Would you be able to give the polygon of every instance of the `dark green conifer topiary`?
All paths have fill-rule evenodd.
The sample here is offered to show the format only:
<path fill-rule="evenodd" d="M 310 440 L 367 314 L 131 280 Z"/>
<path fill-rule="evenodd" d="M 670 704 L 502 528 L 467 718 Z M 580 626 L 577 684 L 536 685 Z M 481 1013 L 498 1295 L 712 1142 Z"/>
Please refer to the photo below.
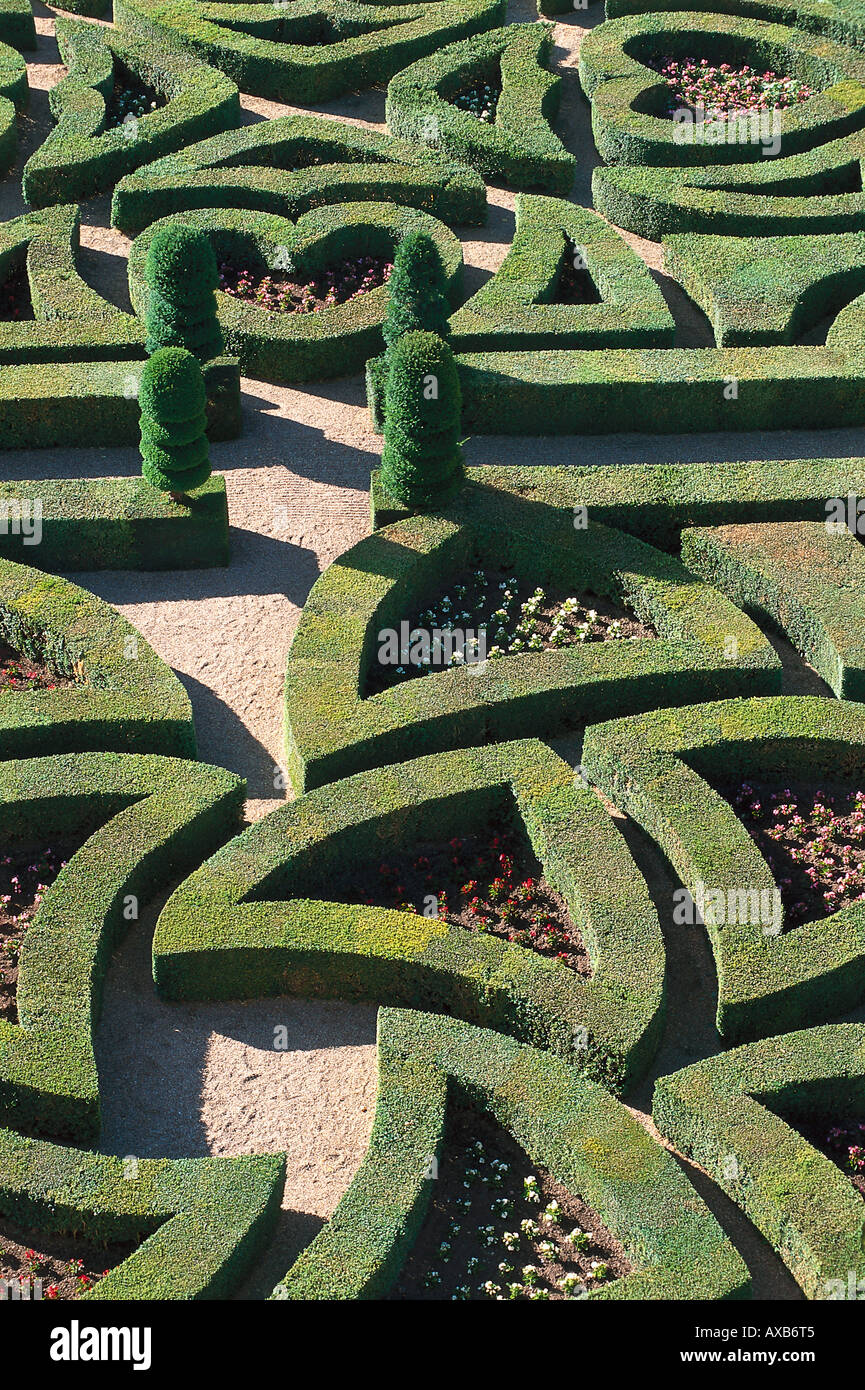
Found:
<path fill-rule="evenodd" d="M 459 445 L 461 393 L 453 352 L 441 338 L 429 332 L 412 331 L 403 335 L 392 345 L 385 400 L 384 447 L 382 457 L 382 482 L 393 498 L 416 510 L 431 510 L 442 506 L 459 488 L 463 475 L 463 460 Z"/>
<path fill-rule="evenodd" d="M 164 347 L 182 347 L 193 353 L 203 363 L 223 351 L 224 340 L 217 316 L 215 293 L 218 283 L 216 258 L 209 239 L 201 232 L 178 222 L 172 222 L 160 228 L 154 235 L 147 252 L 144 274 L 148 292 L 145 320 L 147 351 L 152 352 Z"/>
<path fill-rule="evenodd" d="M 179 498 L 206 482 L 211 472 L 206 434 L 206 391 L 201 366 L 193 354 L 180 346 L 156 350 L 145 365 L 139 385 L 142 473 L 146 480 L 160 490 Z"/>
<path fill-rule="evenodd" d="M 388 282 L 389 296 L 382 332 L 388 351 L 405 332 L 417 330 L 435 333 L 444 339 L 449 336 L 449 316 L 451 311 L 446 294 L 446 278 L 440 254 L 435 242 L 425 231 L 415 231 L 407 234 L 399 243 L 394 254 L 393 268 Z"/>

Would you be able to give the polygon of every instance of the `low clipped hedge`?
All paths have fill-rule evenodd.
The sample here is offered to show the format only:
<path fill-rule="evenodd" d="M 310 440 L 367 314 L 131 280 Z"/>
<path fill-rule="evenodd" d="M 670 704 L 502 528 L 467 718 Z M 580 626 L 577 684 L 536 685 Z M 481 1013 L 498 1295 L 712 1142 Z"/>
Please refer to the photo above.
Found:
<path fill-rule="evenodd" d="M 0 639 L 32 660 L 78 682 L 70 687 L 4 692 L 0 707 L 0 758 L 9 759 L 63 751 L 102 749 L 196 756 L 190 699 L 180 681 L 131 625 L 106 602 L 62 578 L 0 558 Z"/>
<path fill-rule="evenodd" d="M 0 1130 L 0 1212 L 5 1218 L 44 1233 L 77 1236 L 95 1242 L 142 1242 L 138 1248 L 79 1298 L 92 1301 L 229 1299 L 267 1242 L 277 1222 L 285 1175 L 285 1155 L 133 1160 L 88 1153 Z"/>
<path fill-rule="evenodd" d="M 850 490 L 865 497 L 865 462 L 851 457 L 748 462 L 553 466 L 488 466 L 466 469 L 465 501 L 470 493 L 477 499 L 472 505 L 494 508 L 501 502 L 510 507 L 517 498 L 524 507 L 532 507 L 541 523 L 553 512 L 572 515 L 584 508 L 587 519 L 617 528 L 677 554 L 682 528 L 776 521 L 826 521 L 826 499 L 846 496 Z M 390 525 L 408 515 L 382 488 L 380 470 L 375 470 L 371 480 L 371 511 L 374 530 Z"/>
<path fill-rule="evenodd" d="M 387 1295 L 419 1233 L 433 1190 L 429 1160 L 442 1149 L 447 1101 L 466 1102 L 491 1114 L 527 1153 L 532 1163 L 545 1167 L 567 1191 L 579 1194 L 623 1245 L 635 1271 L 586 1295 L 593 1301 L 742 1299 L 751 1293 L 746 1266 L 673 1159 L 607 1091 L 551 1055 L 453 1019 L 387 1008 L 378 1013 L 379 1089 L 372 1135 L 366 1158 L 330 1221 L 294 1264 L 271 1297 L 292 1300 L 376 1299 Z"/>
<path fill-rule="evenodd" d="M 16 49 L 25 50 L 34 50 L 37 44 L 34 16 L 29 0 L 0 0 L 0 41 Z M 72 4 L 81 3 L 81 0 L 72 0 Z"/>
<path fill-rule="evenodd" d="M 65 204 L 26 214 L 0 225 L 0 282 L 21 267 L 25 267 L 35 319 L 0 322 L 0 363 L 19 364 L 60 361 L 79 362 L 109 358 L 116 359 L 142 357 L 145 337 L 140 322 L 132 315 L 126 314 L 93 290 L 79 274 L 76 263 L 80 242 L 80 210 L 76 204 Z"/>
<path fill-rule="evenodd" d="M 155 161 L 119 180 L 112 199 L 112 224 L 134 237 L 153 221 L 172 213 L 219 207 L 245 208 L 295 219 L 314 208 L 356 201 L 392 202 L 426 211 L 448 224 L 483 224 L 487 215 L 485 186 L 478 173 L 417 144 L 320 116 L 282 116 L 218 135 Z"/>
<path fill-rule="evenodd" d="M 26 66 L 24 59 L 10 41 L 0 41 L 0 177 L 8 172 L 16 162 L 18 137 L 17 126 L 17 114 L 26 106 L 29 96 Z M 11 24 L 0 22 L 0 36 L 5 37 L 7 32 L 12 28 Z M 35 47 L 35 31 L 32 42 L 28 42 L 28 47 Z M 33 23 L 31 14 L 30 20 L 31 28 Z"/>
<path fill-rule="evenodd" d="M 214 476 L 184 504 L 179 506 L 138 477 L 46 480 L 0 483 L 0 516 L 8 519 L 5 528 L 0 524 L 0 557 L 33 563 L 37 558 L 40 570 L 69 572 L 111 569 L 151 571 L 189 569 L 229 564 L 228 513 L 224 478 Z M 21 521 L 35 518 L 37 505 L 41 510 L 41 538 L 38 547 L 29 544 Z"/>
<path fill-rule="evenodd" d="M 103 979 L 115 944 L 141 906 L 231 835 L 240 821 L 245 783 L 225 770 L 173 758 L 90 752 L 17 760 L 0 764 L 0 819 L 5 844 L 26 846 L 94 831 L 44 894 L 20 950 L 17 995 L 18 1025 L 0 1019 L 0 1118 L 20 1130 L 90 1145 L 99 1141 L 99 1087 L 91 1034 L 100 1014 Z"/>
<path fill-rule="evenodd" d="M 777 111 L 777 130 L 785 156 L 796 155 L 861 128 L 865 120 L 865 55 L 850 46 L 804 33 L 795 27 L 748 16 L 689 11 L 636 14 L 609 20 L 586 35 L 580 49 L 579 72 L 583 89 L 591 101 L 593 135 L 598 152 L 607 164 L 670 166 L 769 163 L 761 143 L 744 140 L 734 143 L 684 142 L 681 128 L 664 116 L 672 94 L 662 77 L 645 64 L 662 56 L 675 59 L 698 58 L 781 71 L 807 83 L 816 93 L 808 100 Z"/>
<path fill-rule="evenodd" d="M 861 48 L 865 47 L 865 11 L 860 0 L 844 0 L 843 4 L 825 4 L 823 0 L 748 0 L 748 13 L 757 18 L 797 28 L 807 33 L 822 36 Z M 611 19 L 634 14 L 678 8 L 678 0 L 606 0 L 606 18 Z M 688 0 L 690 10 L 698 12 L 707 10 L 714 14 L 740 14 L 740 0 Z"/>
<path fill-rule="evenodd" d="M 143 364 L 143 345 L 141 360 L 53 361 L 48 372 L 42 362 L 8 364 L 0 372 L 0 449 L 129 445 L 139 443 L 138 384 Z M 211 441 L 235 438 L 240 431 L 240 389 L 239 366 L 236 359 L 216 358 L 204 368 L 208 397 L 208 434 Z"/>
<path fill-rule="evenodd" d="M 288 8 L 234 5 L 230 17 L 219 7 L 192 0 L 115 0 L 114 17 L 121 30 L 151 43 L 158 42 L 160 51 L 179 57 L 190 54 L 229 74 L 243 91 L 293 105 L 317 105 L 348 92 L 362 91 L 383 83 L 414 60 L 434 53 L 444 44 L 493 27 L 504 19 L 506 0 L 450 0 L 400 5 L 361 4 L 348 0 L 294 0 Z"/>
<path fill-rule="evenodd" d="M 680 1151 L 700 1165 L 722 1187 L 777 1251 L 810 1300 L 862 1298 L 855 1285 L 861 1280 L 865 1230 L 865 1205 L 847 1176 L 794 1128 L 798 1124 L 809 1130 L 860 1121 L 865 1105 L 865 1028 L 860 1024 L 844 1024 L 807 1030 L 755 1042 L 657 1080 L 652 1115 L 661 1133 Z"/>
<path fill-rule="evenodd" d="M 124 174 L 185 144 L 239 124 L 240 112 L 238 88 L 222 73 L 185 58 L 181 61 L 162 50 L 155 55 L 153 45 L 107 27 L 61 18 L 56 23 L 56 38 L 69 74 L 50 91 L 50 106 L 58 125 L 27 162 L 23 175 L 24 196 L 33 208 L 82 199 L 107 191 Z M 106 128 L 106 102 L 110 97 L 118 63 L 166 97 L 167 104 L 125 127 Z"/>
<path fill-rule="evenodd" d="M 544 515 L 512 499 L 471 490 L 442 517 L 416 517 L 379 530 L 341 556 L 314 584 L 291 645 L 286 672 L 286 762 L 295 787 L 313 786 L 362 769 L 440 749 L 543 732 L 547 737 L 593 717 L 599 706 L 622 713 L 675 700 L 694 701 L 721 694 L 774 692 L 780 688 L 780 665 L 759 629 L 724 597 L 689 574 L 678 561 L 636 539 L 592 522 L 586 530 L 575 531 L 569 511 Z M 447 586 L 447 575 L 481 564 L 503 567 L 531 583 L 593 592 L 627 605 L 660 633 L 657 641 L 599 643 L 507 656 L 476 666 L 447 668 L 366 697 L 366 677 L 376 657 L 377 633 L 406 621 Z M 731 636 L 738 645 L 734 661 L 724 655 Z"/>
<path fill-rule="evenodd" d="M 791 342 L 839 309 L 846 311 L 834 323 L 826 344 L 851 351 L 861 338 L 863 306 L 857 305 L 855 332 L 850 321 L 851 300 L 865 292 L 865 233 L 751 238 L 688 235 L 672 236 L 664 242 L 665 270 L 679 282 L 710 319 L 718 346 L 724 347 Z"/>
<path fill-rule="evenodd" d="M 332 263 L 358 255 L 390 255 L 407 232 L 421 229 L 436 240 L 454 303 L 458 298 L 462 281 L 462 249 L 454 234 L 427 213 L 386 203 L 359 203 L 313 210 L 293 224 L 281 217 L 229 209 L 177 214 L 174 218 L 209 235 L 219 260 L 230 259 L 264 276 L 276 264 L 300 278 L 310 277 Z M 306 381 L 351 374 L 362 369 L 366 359 L 383 346 L 381 330 L 389 294 L 386 284 L 343 304 L 312 313 L 275 313 L 217 290 L 218 317 L 228 351 L 238 355 L 243 373 L 272 382 Z M 134 242 L 129 261 L 130 298 L 142 319 L 147 311 L 148 293 L 143 270 L 147 252 L 156 231 L 167 224 L 168 219 L 152 223 Z"/>
<path fill-rule="evenodd" d="M 581 759 L 588 773 L 622 810 L 634 817 L 664 850 L 682 882 L 694 896 L 700 883 L 707 893 L 774 892 L 775 884 L 766 861 L 729 803 L 712 788 L 715 781 L 745 780 L 768 774 L 784 779 L 842 780 L 852 786 L 865 785 L 865 706 L 815 697 L 788 697 L 735 700 L 670 709 L 594 725 L 586 733 Z M 760 923 L 735 921 L 706 925 L 718 973 L 717 1029 L 728 1044 L 832 1019 L 862 1003 L 865 985 L 865 905 L 856 901 L 826 919 L 804 923 L 779 936 L 765 931 Z"/>
<path fill-rule="evenodd" d="M 160 994 L 169 1000 L 246 998 L 284 994 L 371 1000 L 451 1013 L 556 1051 L 615 1090 L 643 1076 L 657 1045 L 663 1015 L 664 959 L 658 921 L 642 877 L 604 808 L 590 790 L 577 784 L 570 766 L 536 739 L 430 756 L 330 783 L 280 807 L 220 851 L 175 891 L 159 918 L 153 944 L 154 976 Z M 549 881 L 561 892 L 582 935 L 594 971 L 588 983 L 563 964 L 489 934 L 472 933 L 425 915 L 328 901 L 351 863 L 373 863 L 425 841 L 445 840 L 493 817 L 522 822 Z"/>
<path fill-rule="evenodd" d="M 747 610 L 756 609 L 768 614 L 839 698 L 865 700 L 865 549 L 851 530 L 817 522 L 798 522 L 685 530 L 682 535 L 682 558 L 687 566 Z"/>
<path fill-rule="evenodd" d="M 546 70 L 553 36 L 550 25 L 513 24 L 452 44 L 398 72 L 388 85 L 385 119 L 393 136 L 430 145 L 448 157 L 477 169 L 486 180 L 503 180 L 519 188 L 536 188 L 565 197 L 573 184 L 575 159 L 551 128 L 560 103 L 561 77 Z M 474 80 L 486 80 L 501 86 L 494 122 L 488 124 L 453 104 L 453 96 Z"/>
<path fill-rule="evenodd" d="M 451 317 L 451 343 L 458 352 L 490 352 L 500 349 L 524 351 L 612 347 L 672 347 L 675 325 L 662 294 L 643 262 L 621 236 L 593 211 L 562 200 L 517 194 L 515 237 L 499 270 Z M 552 303 L 566 258 L 579 252 L 602 302 L 575 305 Z"/>

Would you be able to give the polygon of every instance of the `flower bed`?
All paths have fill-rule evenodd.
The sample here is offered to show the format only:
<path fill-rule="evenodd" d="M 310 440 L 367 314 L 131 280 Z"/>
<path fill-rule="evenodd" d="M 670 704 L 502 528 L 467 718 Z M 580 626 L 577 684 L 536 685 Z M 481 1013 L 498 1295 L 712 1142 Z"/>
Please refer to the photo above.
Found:
<path fill-rule="evenodd" d="M 706 58 L 680 60 L 663 56 L 649 65 L 662 75 L 671 95 L 668 115 L 684 107 L 714 115 L 726 115 L 749 111 L 766 111 L 785 109 L 810 99 L 816 93 L 807 83 L 770 71 L 761 73 L 747 65 L 735 68 L 729 63 L 714 65 Z"/>
<path fill-rule="evenodd" d="M 72 851 L 68 849 L 48 848 L 39 852 L 17 850 L 0 858 L 0 1018 L 17 1024 L 18 957 L 25 933 L 41 901 L 42 894 L 65 866 Z"/>
<path fill-rule="evenodd" d="M 135 1248 L 131 1245 L 100 1246 L 53 1234 L 49 1238 L 4 1221 L 0 1227 L 0 1280 L 23 1281 L 22 1295 L 26 1297 L 26 1284 L 30 1285 L 29 1298 L 38 1298 L 40 1281 L 42 1299 L 75 1299 L 88 1292 Z M 34 1248 L 34 1240 L 39 1248 Z"/>
<path fill-rule="evenodd" d="M 154 87 L 144 82 L 125 65 L 115 60 L 115 78 L 112 92 L 106 101 L 105 128 L 109 129 L 121 126 L 130 119 L 139 119 L 167 105 L 167 97 Z"/>
<path fill-rule="evenodd" d="M 349 302 L 386 283 L 392 271 L 392 263 L 383 256 L 366 255 L 342 261 L 322 270 L 306 283 L 293 279 L 287 274 L 276 273 L 257 277 L 255 272 L 227 261 L 219 266 L 219 289 L 233 297 L 257 305 L 272 313 L 314 313 Z"/>
<path fill-rule="evenodd" d="M 855 1189 L 865 1198 L 865 1122 L 841 1126 L 833 1126 L 827 1133 L 821 1146 L 823 1150 L 850 1178 Z"/>
<path fill-rule="evenodd" d="M 592 972 L 580 932 L 572 921 L 563 897 L 543 878 L 543 870 L 526 837 L 510 826 L 492 825 L 485 833 L 453 838 L 446 842 L 424 843 L 411 855 L 382 862 L 366 882 L 353 871 L 348 900 L 434 916 L 472 932 L 489 933 L 559 960 L 586 977 Z"/>
<path fill-rule="evenodd" d="M 53 690 L 70 686 L 75 682 L 47 666 L 31 660 L 0 640 L 0 691 L 19 691 L 39 689 Z"/>
<path fill-rule="evenodd" d="M 865 792 L 858 790 L 830 791 L 748 782 L 726 794 L 763 854 L 780 889 L 788 930 L 806 921 L 829 916 L 850 903 L 865 901 Z"/>
<path fill-rule="evenodd" d="M 367 694 L 371 694 L 439 669 L 526 652 L 551 651 L 574 645 L 625 639 L 634 640 L 658 637 L 652 625 L 636 620 L 626 609 L 593 594 L 568 595 L 562 590 L 534 587 L 503 570 L 477 569 L 459 574 L 452 587 L 409 625 L 408 645 L 399 647 L 399 664 L 390 662 L 390 650 L 382 644 L 369 670 Z M 426 645 L 417 634 L 428 634 Z M 437 631 L 445 640 L 435 640 Z"/>
<path fill-rule="evenodd" d="M 501 75 L 496 81 L 477 80 L 460 89 L 451 99 L 451 103 L 459 109 L 468 112 L 481 121 L 495 123 L 497 105 L 501 94 Z"/>
<path fill-rule="evenodd" d="M 17 322 L 35 319 L 26 267 L 22 264 L 7 274 L 0 285 L 0 322 Z"/>
<path fill-rule="evenodd" d="M 570 237 L 565 235 L 566 248 L 554 294 L 551 302 L 557 304 L 601 304 L 601 297 L 585 263 L 585 255 Z"/>
<path fill-rule="evenodd" d="M 508 1300 L 554 1300 L 578 1298 L 632 1271 L 623 1249 L 588 1206 L 567 1192 L 543 1167 L 531 1161 L 526 1153 L 489 1114 L 464 1107 L 451 1112 L 428 1213 L 391 1296 L 395 1299 Z"/>

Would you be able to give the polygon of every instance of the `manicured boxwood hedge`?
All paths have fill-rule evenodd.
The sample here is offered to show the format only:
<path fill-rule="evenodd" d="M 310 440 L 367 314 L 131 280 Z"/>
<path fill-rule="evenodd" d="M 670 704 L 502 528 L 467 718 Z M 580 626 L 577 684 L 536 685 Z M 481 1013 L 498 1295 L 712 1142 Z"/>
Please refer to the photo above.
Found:
<path fill-rule="evenodd" d="M 65 204 L 26 214 L 0 225 L 0 283 L 20 267 L 25 267 L 35 319 L 0 322 L 0 364 L 58 361 L 82 362 L 95 359 L 142 357 L 145 332 L 135 316 L 124 313 L 92 289 L 79 274 L 76 263 L 80 240 L 80 210 L 76 204 Z"/>
<path fill-rule="evenodd" d="M 76 1236 L 95 1242 L 144 1242 L 80 1300 L 181 1300 L 230 1298 L 271 1235 L 278 1217 L 285 1175 L 285 1155 L 133 1160 L 86 1152 L 0 1130 L 0 1212 L 5 1218 L 44 1233 Z"/>
<path fill-rule="evenodd" d="M 826 4 L 823 0 L 748 0 L 748 12 L 752 17 L 795 27 L 805 32 L 852 44 L 860 48 L 865 47 L 865 9 L 861 0 L 845 0 L 841 3 Z M 680 9 L 680 0 L 606 0 L 606 18 L 611 19 L 647 11 L 658 12 Z M 698 12 L 707 10 L 714 14 L 740 14 L 742 9 L 741 0 L 687 0 L 689 10 Z"/>
<path fill-rule="evenodd" d="M 160 916 L 152 946 L 157 989 L 168 999 L 225 999 L 287 994 L 371 1000 L 441 1010 L 553 1049 L 615 1090 L 630 1085 L 644 1073 L 656 1048 L 663 1015 L 664 958 L 659 925 L 643 879 L 609 816 L 592 791 L 576 784 L 572 768 L 542 743 L 531 740 L 424 757 L 331 783 L 275 810 L 218 853 L 175 892 Z M 472 933 L 425 915 L 329 901 L 348 865 L 378 863 L 422 843 L 464 835 L 493 817 L 522 821 L 547 877 L 565 899 L 583 937 L 594 971 L 588 983 L 560 962 L 488 934 Z"/>
<path fill-rule="evenodd" d="M 845 136 L 865 124 L 865 56 L 854 48 L 758 18 L 688 12 L 682 13 L 640 14 L 609 20 L 588 33 L 581 44 L 579 70 L 582 87 L 591 101 L 593 135 L 600 156 L 609 164 L 669 166 L 770 163 L 760 142 L 715 143 L 685 142 L 675 123 L 665 115 L 672 94 L 661 76 L 645 64 L 661 57 L 679 59 L 706 58 L 712 63 L 726 62 L 783 72 L 807 83 L 816 94 L 808 100 L 777 111 L 777 128 L 785 158 Z"/>
<path fill-rule="evenodd" d="M 634 538 L 591 522 L 587 530 L 575 531 L 571 512 L 541 516 L 535 508 L 498 496 L 488 507 L 486 495 L 474 490 L 443 517 L 417 517 L 389 526 L 351 548 L 320 577 L 311 591 L 289 653 L 286 676 L 286 748 L 288 769 L 296 788 L 318 785 L 348 773 L 438 749 L 544 732 L 547 737 L 595 716 L 597 708 L 624 713 L 674 700 L 694 701 L 722 694 L 766 694 L 780 689 L 780 665 L 759 629 L 727 599 L 695 579 L 676 560 Z M 594 592 L 625 604 L 659 631 L 659 640 L 600 643 L 501 657 L 480 666 L 454 667 L 404 682 L 372 696 L 365 695 L 367 676 L 377 657 L 379 631 L 408 622 L 448 586 L 448 576 L 477 565 L 501 566 L 534 585 Z M 731 636 L 739 643 L 735 661 L 724 654 Z"/>
<path fill-rule="evenodd" d="M 176 504 L 138 477 L 76 480 L 66 479 L 0 483 L 0 516 L 7 516 L 7 528 L 0 527 L 0 557 L 38 564 L 41 570 L 69 572 L 114 569 L 149 571 L 203 568 L 229 564 L 229 537 L 225 483 L 223 477 L 213 477 L 183 505 Z M 41 507 L 41 540 L 38 547 L 25 543 L 25 535 L 16 517 L 35 518 L 37 502 Z"/>
<path fill-rule="evenodd" d="M 29 94 L 25 61 L 19 52 L 7 42 L 0 41 L 0 176 L 8 172 L 14 164 L 17 156 L 17 113 L 26 106 Z M 0 25 L 0 35 L 4 31 Z M 36 46 L 31 42 L 30 47 Z"/>
<path fill-rule="evenodd" d="M 746 1214 L 778 1252 L 810 1299 L 862 1298 L 856 1287 L 850 1293 L 850 1271 L 855 1285 L 862 1277 L 862 1252 L 865 1247 L 865 1205 L 846 1175 L 793 1128 L 799 1124 L 810 1130 L 860 1122 L 865 1108 L 865 1027 L 858 1023 L 810 1029 L 750 1044 L 657 1080 L 652 1115 L 661 1133 L 708 1172 Z"/>
<path fill-rule="evenodd" d="M 339 1300 L 382 1297 L 392 1287 L 420 1229 L 432 1192 L 430 1161 L 441 1149 L 448 1098 L 489 1111 L 514 1137 L 535 1164 L 545 1167 L 567 1191 L 580 1194 L 622 1244 L 635 1267 L 634 1272 L 587 1295 L 593 1300 L 740 1299 L 751 1293 L 747 1268 L 671 1156 L 651 1138 L 618 1100 L 557 1058 L 457 1020 L 402 1010 L 384 1009 L 379 1012 L 379 1092 L 368 1155 L 333 1216 L 277 1287 L 272 1298 L 299 1300 Z"/>
<path fill-rule="evenodd" d="M 43 362 L 4 365 L 0 371 L 0 450 L 60 446 L 70 447 L 137 444 L 139 439 L 138 381 L 143 363 L 143 348 L 141 361 L 128 360 L 52 362 L 47 369 Z M 211 441 L 236 437 L 240 428 L 240 395 L 239 366 L 236 359 L 216 358 L 204 368 L 208 393 L 208 434 Z"/>
<path fill-rule="evenodd" d="M 470 494 L 477 494 L 475 505 L 490 509 L 512 506 L 515 499 L 535 507 L 540 521 L 552 511 L 574 515 L 574 508 L 584 507 L 589 520 L 618 528 L 678 554 L 680 533 L 684 527 L 801 520 L 826 521 L 826 501 L 853 492 L 865 498 L 865 461 L 855 458 L 772 461 L 560 466 L 487 466 L 467 469 L 466 505 Z M 375 528 L 389 525 L 407 515 L 382 489 L 379 471 L 373 472 L 371 484 L 372 523 Z"/>
<path fill-rule="evenodd" d="M 836 318 L 827 344 L 851 351 L 861 339 L 862 305 L 856 310 L 856 337 L 849 321 L 852 299 L 865 293 L 865 233 L 826 235 L 747 238 L 690 235 L 672 236 L 664 242 L 665 271 L 676 279 L 710 318 L 718 346 L 725 347 L 791 342 L 840 309 L 846 310 L 840 324 Z"/>
<path fill-rule="evenodd" d="M 821 675 L 837 696 L 853 700 L 865 700 L 865 549 L 850 529 L 818 522 L 798 522 L 685 530 L 682 536 L 682 558 L 686 565 L 746 609 L 757 609 L 773 618 L 806 661 Z"/>
<path fill-rule="evenodd" d="M 187 143 L 239 124 L 240 113 L 238 89 L 225 75 L 187 57 L 177 60 L 164 51 L 154 52 L 154 46 L 106 27 L 75 20 L 57 19 L 56 34 L 61 56 L 70 72 L 50 93 L 50 106 L 58 125 L 29 159 L 23 173 L 24 198 L 34 207 L 86 198 L 108 191 L 120 176 Z M 118 64 L 168 98 L 166 105 L 140 118 L 133 126 L 105 128 L 106 102 L 111 93 Z"/>
<path fill-rule="evenodd" d="M 451 344 L 458 351 L 530 350 L 617 347 L 672 347 L 675 325 L 662 294 L 645 265 L 625 240 L 594 212 L 563 200 L 519 194 L 516 199 L 516 227 L 513 242 L 500 268 L 451 319 Z M 567 257 L 579 253 L 603 302 L 571 305 L 551 302 Z"/>
<path fill-rule="evenodd" d="M 462 249 L 457 237 L 428 213 L 391 204 L 362 202 L 309 211 L 295 225 L 283 217 L 232 209 L 183 213 L 151 224 L 133 243 L 128 268 L 130 293 L 134 307 L 142 318 L 146 315 L 148 295 L 144 277 L 145 258 L 154 234 L 170 220 L 178 220 L 209 235 L 219 260 L 227 259 L 262 276 L 272 272 L 275 265 L 304 282 L 325 268 L 358 256 L 375 255 L 391 259 L 396 245 L 409 231 L 422 230 L 436 240 L 453 302 L 458 300 L 462 282 Z M 275 313 L 217 290 L 218 317 L 228 351 L 237 354 L 244 374 L 272 382 L 296 382 L 345 375 L 362 370 L 367 358 L 383 347 L 381 328 L 389 295 L 386 284 L 343 304 L 313 313 Z"/>
<path fill-rule="evenodd" d="M 16 49 L 33 50 L 37 45 L 34 16 L 29 0 L 0 0 L 0 41 Z M 67 8 L 74 8 L 75 0 Z"/>
<path fill-rule="evenodd" d="M 565 197 L 573 184 L 575 159 L 551 128 L 559 107 L 562 78 L 546 70 L 552 41 L 551 25 L 541 24 L 514 24 L 450 45 L 397 73 L 388 84 L 386 114 L 389 131 L 402 139 L 429 144 L 449 157 L 479 170 L 486 180 L 502 180 L 520 188 L 536 188 Z M 488 81 L 500 90 L 494 122 L 488 123 L 454 105 L 452 99 L 464 87 L 478 80 Z"/>
<path fill-rule="evenodd" d="M 632 815 L 663 848 L 683 883 L 693 895 L 699 882 L 708 890 L 771 892 L 775 886 L 769 867 L 729 803 L 709 785 L 712 780 L 736 781 L 767 775 L 789 780 L 841 780 L 852 788 L 865 786 L 865 706 L 815 697 L 789 697 L 736 700 L 671 709 L 595 725 L 587 731 L 581 758 L 589 774 L 622 810 Z M 730 922 L 706 926 L 719 977 L 718 1030 L 728 1044 L 828 1020 L 862 1003 L 865 988 L 865 905 L 856 901 L 828 918 L 802 924 L 780 935 L 767 934 L 759 923 Z"/>
<path fill-rule="evenodd" d="M 0 1019 L 0 1119 L 22 1131 L 94 1145 L 99 1137 L 99 1087 L 91 1034 L 99 1016 L 103 980 L 113 947 L 131 920 L 129 914 L 193 866 L 235 831 L 240 819 L 245 783 L 225 770 L 178 759 L 110 753 L 74 753 L 0 763 L 0 823 L 4 845 L 31 846 L 95 831 L 46 891 L 21 947 L 17 993 L 18 1025 Z"/>
<path fill-rule="evenodd" d="M 477 172 L 444 158 L 437 152 L 374 130 L 361 129 L 326 117 L 293 115 L 268 120 L 198 142 L 125 176 L 114 189 L 111 223 L 133 237 L 151 222 L 170 213 L 217 207 L 247 208 L 295 219 L 314 207 L 357 201 L 391 202 L 428 211 L 447 224 L 483 224 L 487 215 L 485 186 Z"/>
<path fill-rule="evenodd" d="M 384 82 L 414 60 L 434 53 L 444 44 L 493 27 L 503 21 L 507 0 L 447 0 L 401 5 L 363 4 L 348 0 L 295 0 L 287 7 L 237 4 L 226 11 L 222 5 L 193 0 L 115 0 L 114 17 L 121 30 L 151 43 L 157 42 L 161 51 L 178 57 L 192 54 L 228 74 L 243 91 L 294 105 L 318 105 L 347 92 L 362 91 Z"/>
<path fill-rule="evenodd" d="M 0 760 L 53 752 L 110 749 L 128 752 L 154 752 L 195 757 L 195 741 L 190 700 L 181 682 L 129 623 L 106 602 L 65 579 L 0 558 L 0 639 L 36 662 L 43 662 L 63 676 L 81 682 L 68 687 L 4 692 L 0 704 Z"/>

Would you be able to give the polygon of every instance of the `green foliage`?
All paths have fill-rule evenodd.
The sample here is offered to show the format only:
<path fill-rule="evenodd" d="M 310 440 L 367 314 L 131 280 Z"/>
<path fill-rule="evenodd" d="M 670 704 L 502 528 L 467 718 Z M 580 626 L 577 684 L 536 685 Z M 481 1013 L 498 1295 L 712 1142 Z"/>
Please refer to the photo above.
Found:
<path fill-rule="evenodd" d="M 404 334 L 389 350 L 390 364 L 386 392 L 385 442 L 382 457 L 382 481 L 395 498 L 419 510 L 431 510 L 444 504 L 460 486 L 463 472 L 462 454 L 459 444 L 461 394 L 453 353 L 443 340 L 431 333 L 414 331 Z"/>
<path fill-rule="evenodd" d="M 411 331 L 426 331 L 447 339 L 450 331 L 448 321 L 450 310 L 447 298 L 447 282 L 439 250 L 429 234 L 421 230 L 407 233 L 396 248 L 389 284 L 389 299 L 382 330 L 384 341 L 389 348 L 405 333 Z"/>
<path fill-rule="evenodd" d="M 139 402 L 141 410 L 141 451 L 143 475 L 153 486 L 170 493 L 184 494 L 202 485 L 210 476 L 209 448 L 205 432 L 206 393 L 201 368 L 195 357 L 181 346 L 157 349 L 143 369 L 139 389 Z"/>
<path fill-rule="evenodd" d="M 183 347 L 203 362 L 219 354 L 225 345 L 217 317 L 215 294 L 218 284 L 218 273 L 216 259 L 210 240 L 200 230 L 180 222 L 171 222 L 158 229 L 149 245 L 144 268 L 145 281 L 149 292 L 146 313 L 146 348 L 150 354 L 163 347 Z"/>

